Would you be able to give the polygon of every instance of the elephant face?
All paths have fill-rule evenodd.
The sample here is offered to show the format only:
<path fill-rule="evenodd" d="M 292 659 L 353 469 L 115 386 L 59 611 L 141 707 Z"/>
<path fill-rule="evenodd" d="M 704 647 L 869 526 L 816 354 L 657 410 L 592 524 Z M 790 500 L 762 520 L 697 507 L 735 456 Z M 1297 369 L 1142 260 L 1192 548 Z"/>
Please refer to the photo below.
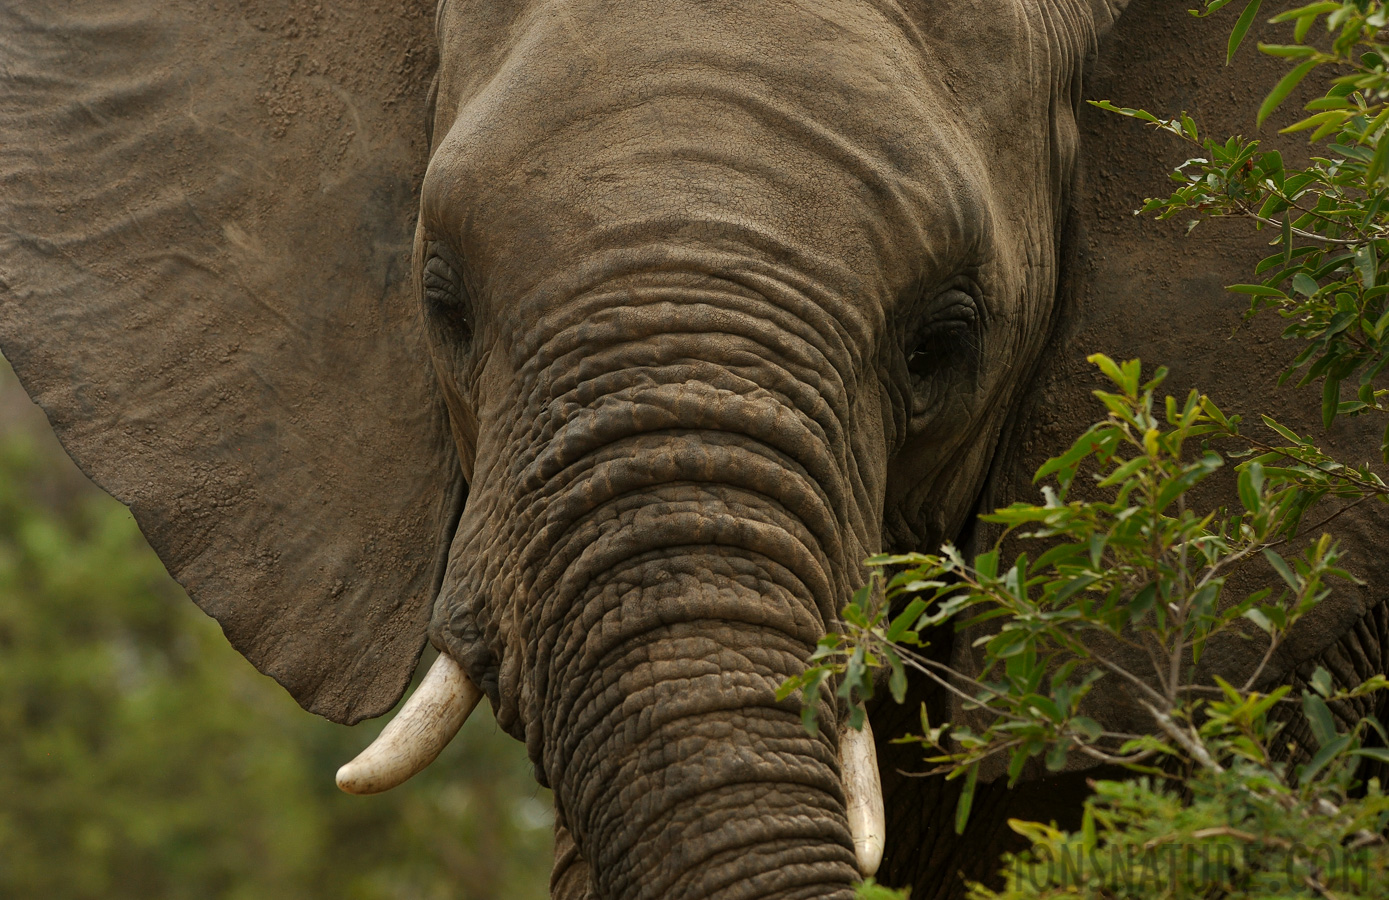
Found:
<path fill-rule="evenodd" d="M 998 0 L 894 6 L 688 3 L 444 4 L 439 16 L 440 74 L 414 253 L 429 345 L 470 489 L 433 617 L 432 636 L 490 695 L 503 726 L 524 739 L 604 897 L 735 895 L 777 872 L 779 891 L 844 887 L 854 875 L 832 735 L 805 736 L 793 701 L 776 701 L 776 686 L 798 670 L 863 575 L 861 560 L 885 547 L 926 547 L 956 533 L 974 504 L 1005 414 L 1052 323 L 1061 222 L 1075 157 L 1075 106 L 1081 61 L 1097 39 L 1094 11 L 1078 4 Z"/>
<path fill-rule="evenodd" d="M 602 349 L 589 366 L 668 365 L 660 356 L 741 368 L 755 383 L 785 391 L 779 402 L 812 420 L 836 458 L 813 476 L 847 518 L 860 549 L 882 542 L 918 547 L 954 533 L 973 500 L 1002 414 L 1049 327 L 1057 274 L 1057 240 L 1075 149 L 1074 112 L 1082 58 L 1096 40 L 1094 15 L 1076 3 L 927 3 L 904 10 L 865 4 L 824 10 L 711 4 L 519 4 L 501 13 L 488 6 L 445 4 L 439 17 L 441 57 L 431 161 L 424 185 L 416 252 L 426 284 L 433 356 L 448 394 L 464 466 L 476 492 L 499 460 L 519 452 L 507 420 L 532 418 L 569 390 L 561 374 Z M 1015 60 L 1029 60 L 1029 77 L 1020 80 Z M 983 50 L 1008 64 L 981 64 Z"/>

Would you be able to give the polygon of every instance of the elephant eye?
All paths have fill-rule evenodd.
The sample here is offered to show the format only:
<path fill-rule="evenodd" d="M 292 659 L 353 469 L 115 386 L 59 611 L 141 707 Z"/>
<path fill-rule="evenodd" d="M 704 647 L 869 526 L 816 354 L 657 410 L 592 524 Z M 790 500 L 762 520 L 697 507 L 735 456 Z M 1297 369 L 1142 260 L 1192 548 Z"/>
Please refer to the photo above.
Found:
<path fill-rule="evenodd" d="M 456 264 L 456 257 L 442 242 L 432 241 L 426 245 L 426 257 L 422 273 L 424 309 L 429 319 L 455 341 L 465 342 L 470 339 L 473 331 L 472 309 L 466 289 L 459 273 L 461 267 Z"/>
<path fill-rule="evenodd" d="M 973 297 L 961 290 L 950 290 L 936 299 L 923 323 L 919 326 L 906 352 L 906 367 L 911 381 L 912 413 L 914 417 L 931 413 L 939 403 L 944 394 L 961 379 L 971 376 L 975 371 L 980 352 L 979 322 L 976 303 Z"/>

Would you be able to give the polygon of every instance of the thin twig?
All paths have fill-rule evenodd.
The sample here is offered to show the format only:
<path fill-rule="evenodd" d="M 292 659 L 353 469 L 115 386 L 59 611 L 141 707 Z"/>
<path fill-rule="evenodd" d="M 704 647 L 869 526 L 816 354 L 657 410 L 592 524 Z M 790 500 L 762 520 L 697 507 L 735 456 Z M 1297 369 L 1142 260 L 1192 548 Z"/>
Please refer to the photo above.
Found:
<path fill-rule="evenodd" d="M 956 670 L 951 666 L 898 647 L 897 652 L 904 661 L 971 706 L 981 709 L 985 708 L 981 700 L 960 690 L 951 679 L 959 679 L 972 685 L 996 698 L 1005 698 L 1005 694 Z M 989 708 L 1000 715 L 1021 722 L 1031 721 L 1026 718 L 1001 709 Z M 950 678 L 943 678 L 931 669 L 938 669 L 945 672 Z"/>
<path fill-rule="evenodd" d="M 1375 497 L 1377 493 L 1367 493 L 1318 522 L 1301 530 L 1295 534 L 1264 545 L 1270 548 L 1302 538 L 1311 532 L 1321 529 L 1339 516 L 1362 503 Z"/>
<path fill-rule="evenodd" d="M 1217 773 L 1224 773 L 1224 768 L 1212 758 L 1206 748 L 1183 729 L 1165 713 L 1146 701 L 1140 699 L 1139 703 L 1150 713 L 1161 729 L 1182 746 L 1198 763 Z"/>
<path fill-rule="evenodd" d="M 1297 228 L 1290 228 L 1291 233 L 1309 240 L 1314 240 L 1337 245 L 1349 245 L 1364 244 L 1376 238 L 1335 238 L 1310 232 Z M 1281 229 L 1284 223 L 1260 216 L 1252 212 L 1242 210 L 1242 215 L 1260 222 Z M 1337 224 L 1333 220 L 1327 220 Z"/>
<path fill-rule="evenodd" d="M 1271 659 L 1280 642 L 1278 634 L 1275 630 L 1270 636 L 1269 645 L 1258 664 L 1240 690 L 1241 694 L 1250 692 Z"/>

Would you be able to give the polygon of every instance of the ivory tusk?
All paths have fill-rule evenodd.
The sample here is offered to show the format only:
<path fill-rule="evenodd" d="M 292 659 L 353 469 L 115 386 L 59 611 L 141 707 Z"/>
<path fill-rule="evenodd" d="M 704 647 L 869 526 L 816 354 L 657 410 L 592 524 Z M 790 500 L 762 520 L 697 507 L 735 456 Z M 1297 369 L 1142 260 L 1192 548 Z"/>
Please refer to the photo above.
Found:
<path fill-rule="evenodd" d="M 856 731 L 846 726 L 840 735 L 841 768 L 847 803 L 848 820 L 860 872 L 865 877 L 875 874 L 881 862 L 885 843 L 885 812 L 873 736 L 869 722 L 865 719 L 862 730 Z"/>
<path fill-rule="evenodd" d="M 457 662 L 442 652 L 406 704 L 369 747 L 337 771 L 336 782 L 339 789 L 352 794 L 373 794 L 396 787 L 428 766 L 451 740 L 480 700 L 482 693 L 466 676 Z"/>

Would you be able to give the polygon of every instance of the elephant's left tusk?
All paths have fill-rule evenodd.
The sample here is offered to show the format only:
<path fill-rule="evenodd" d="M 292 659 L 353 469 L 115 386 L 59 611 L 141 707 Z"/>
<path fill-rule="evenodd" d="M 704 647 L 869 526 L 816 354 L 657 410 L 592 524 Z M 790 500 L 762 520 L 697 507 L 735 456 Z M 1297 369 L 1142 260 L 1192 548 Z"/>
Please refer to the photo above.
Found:
<path fill-rule="evenodd" d="M 372 794 L 396 787 L 429 765 L 450 741 L 480 700 L 482 693 L 466 676 L 457 662 L 445 653 L 441 653 L 411 698 L 371 745 L 337 772 L 336 783 L 341 790 L 354 794 Z"/>
<path fill-rule="evenodd" d="M 885 843 L 885 813 L 872 730 L 866 718 L 860 732 L 847 727 L 840 734 L 841 768 L 847 803 L 847 813 L 858 865 L 864 878 L 875 874 L 881 862 Z"/>

